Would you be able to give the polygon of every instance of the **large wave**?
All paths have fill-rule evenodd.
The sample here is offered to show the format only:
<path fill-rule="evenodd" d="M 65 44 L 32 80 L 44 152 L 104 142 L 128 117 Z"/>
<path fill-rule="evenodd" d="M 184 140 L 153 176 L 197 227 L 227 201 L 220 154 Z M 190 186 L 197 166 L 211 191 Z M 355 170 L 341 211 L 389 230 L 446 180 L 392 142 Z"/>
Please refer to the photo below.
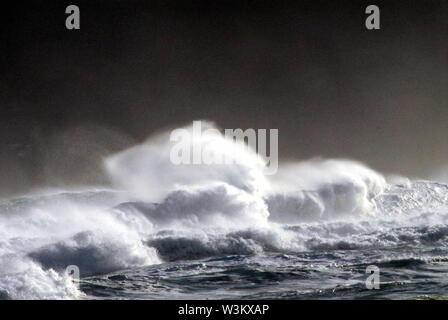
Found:
<path fill-rule="evenodd" d="M 168 261 L 193 259 L 230 254 L 256 254 L 266 252 L 298 252 L 312 250 L 348 250 L 357 248 L 393 246 L 401 244 L 424 245 L 429 244 L 448 245 L 447 219 L 448 187 L 444 184 L 427 181 L 411 181 L 405 178 L 389 179 L 360 163 L 344 159 L 335 160 L 315 159 L 297 163 L 281 164 L 275 176 L 263 176 L 263 164 L 254 152 L 221 138 L 203 136 L 192 143 L 206 146 L 214 152 L 245 160 L 229 165 L 173 165 L 169 158 L 172 145 L 169 139 L 169 132 L 163 132 L 137 146 L 105 159 L 105 167 L 113 183 L 111 189 L 32 195 L 0 201 L 0 298 L 82 298 L 83 294 L 64 272 L 68 265 L 78 265 L 82 277 Z"/>

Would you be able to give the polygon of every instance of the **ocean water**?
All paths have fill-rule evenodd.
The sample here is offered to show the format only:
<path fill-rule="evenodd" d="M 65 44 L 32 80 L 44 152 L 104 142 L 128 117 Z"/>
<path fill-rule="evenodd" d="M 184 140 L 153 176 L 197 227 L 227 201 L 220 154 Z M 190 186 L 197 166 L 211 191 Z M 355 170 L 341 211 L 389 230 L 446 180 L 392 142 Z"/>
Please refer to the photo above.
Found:
<path fill-rule="evenodd" d="M 0 201 L 0 298 L 7 299 L 412 299 L 445 298 L 448 288 L 448 185 L 433 181 L 412 180 L 404 177 L 385 176 L 356 161 L 339 159 L 317 159 L 294 163 L 281 163 L 277 175 L 264 177 L 258 159 L 252 151 L 220 141 L 212 146 L 217 151 L 241 157 L 244 162 L 230 165 L 174 165 L 169 161 L 170 145 L 167 133 L 162 133 L 137 146 L 105 159 L 104 167 L 112 183 L 108 188 L 86 187 L 75 190 L 41 190 L 35 193 Z M 368 276 L 366 267 L 376 265 L 380 271 L 380 289 L 368 290 L 365 283 Z M 80 278 L 66 272 L 67 266 L 77 266 Z M 193 143 L 202 144 L 209 142 L 201 140 Z"/>

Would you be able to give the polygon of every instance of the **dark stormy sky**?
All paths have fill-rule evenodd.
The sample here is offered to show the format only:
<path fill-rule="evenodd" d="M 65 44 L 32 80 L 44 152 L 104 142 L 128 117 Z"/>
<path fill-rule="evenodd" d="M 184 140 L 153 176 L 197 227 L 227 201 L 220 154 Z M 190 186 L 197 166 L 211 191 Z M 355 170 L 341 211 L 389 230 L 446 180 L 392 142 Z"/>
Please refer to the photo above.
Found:
<path fill-rule="evenodd" d="M 0 197 L 23 192 L 42 186 L 64 186 L 105 182 L 100 165 L 102 157 L 138 142 L 160 129 L 187 124 L 196 119 L 214 120 L 221 128 L 279 128 L 279 160 L 293 159 L 300 160 L 316 156 L 353 158 L 364 162 L 382 172 L 425 177 L 448 162 L 448 0 L 408 1 L 175 1 L 76 1 L 15 1 L 11 7 L 2 6 L 0 37 Z M 65 29 L 65 6 L 76 3 L 81 9 L 81 30 L 71 31 Z M 365 27 L 365 7 L 370 4 L 379 5 L 381 12 L 381 30 L 368 31 Z"/>

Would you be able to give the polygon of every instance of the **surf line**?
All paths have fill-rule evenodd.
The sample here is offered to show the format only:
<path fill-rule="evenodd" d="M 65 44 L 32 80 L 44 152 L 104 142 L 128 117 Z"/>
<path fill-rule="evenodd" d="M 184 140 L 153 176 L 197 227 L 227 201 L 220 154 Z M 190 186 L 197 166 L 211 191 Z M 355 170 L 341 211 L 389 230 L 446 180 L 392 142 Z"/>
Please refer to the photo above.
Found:
<path fill-rule="evenodd" d="M 179 306 L 178 314 L 181 315 L 203 315 L 207 318 L 209 317 L 213 309 L 213 307 L 188 306 L 188 304 L 185 304 L 185 307 L 181 306 L 180 308 Z"/>

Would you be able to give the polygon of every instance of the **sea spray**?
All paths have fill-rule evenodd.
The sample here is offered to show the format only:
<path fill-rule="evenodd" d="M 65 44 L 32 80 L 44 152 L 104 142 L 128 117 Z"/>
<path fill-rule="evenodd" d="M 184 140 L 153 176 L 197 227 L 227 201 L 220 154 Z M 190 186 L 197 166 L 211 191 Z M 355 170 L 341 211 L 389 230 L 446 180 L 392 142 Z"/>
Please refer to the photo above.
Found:
<path fill-rule="evenodd" d="M 448 188 L 445 184 L 426 181 L 412 181 L 404 179 L 387 180 L 380 174 L 360 163 L 349 160 L 312 160 L 281 165 L 275 176 L 265 176 L 258 158 L 249 150 L 229 145 L 224 141 L 214 144 L 221 152 L 240 153 L 248 162 L 224 165 L 174 166 L 169 159 L 171 147 L 168 131 L 157 135 L 136 146 L 105 159 L 105 166 L 114 184 L 112 190 L 89 190 L 33 195 L 0 201 L 0 296 L 4 298 L 23 299 L 34 298 L 80 298 L 84 295 L 64 273 L 67 266 L 78 265 L 81 276 L 81 291 L 83 279 L 92 275 L 99 276 L 124 269 L 131 270 L 170 261 L 186 261 L 210 257 L 247 256 L 274 254 L 285 256 L 316 252 L 316 260 L 301 262 L 316 265 L 330 252 L 384 248 L 407 245 L 448 247 L 448 232 L 446 226 L 448 222 Z"/>

